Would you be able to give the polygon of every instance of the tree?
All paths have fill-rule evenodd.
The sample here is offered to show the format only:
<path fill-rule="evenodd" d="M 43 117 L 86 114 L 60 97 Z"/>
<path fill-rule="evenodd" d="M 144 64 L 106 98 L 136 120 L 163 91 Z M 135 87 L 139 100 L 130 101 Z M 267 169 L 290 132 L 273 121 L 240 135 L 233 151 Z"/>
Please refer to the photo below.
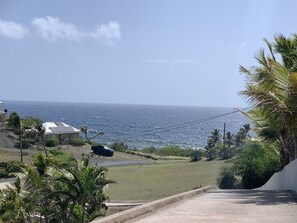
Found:
<path fill-rule="evenodd" d="M 46 131 L 43 125 L 42 124 L 38 124 L 38 125 L 34 127 L 37 129 L 37 136 L 41 142 L 44 149 L 45 154 L 48 158 L 47 148 L 46 150 L 45 141 L 45 131 Z"/>
<path fill-rule="evenodd" d="M 114 182 L 105 178 L 105 174 L 107 170 L 101 167 L 99 168 L 95 165 L 89 167 L 89 156 L 84 156 L 81 162 L 74 162 L 72 166 L 66 167 L 65 171 L 61 171 L 59 176 L 56 179 L 59 188 L 58 192 L 54 193 L 56 195 L 55 198 L 59 200 L 63 197 L 67 202 L 72 214 L 76 219 L 83 223 L 88 222 L 103 214 L 102 211 L 101 213 L 102 208 L 106 208 L 104 201 L 108 198 L 103 193 L 103 188 L 108 184 Z M 59 183 L 63 184 L 63 187 L 60 188 Z"/>
<path fill-rule="evenodd" d="M 80 161 L 60 150 L 51 150 L 48 158 L 42 153 L 36 155 L 33 159 L 32 165 L 24 165 L 23 174 L 16 182 L 13 188 L 0 190 L 0 222 L 23 222 L 29 219 L 29 214 L 34 215 L 38 214 L 43 218 L 45 222 L 59 222 L 63 223 L 72 222 L 88 222 L 103 214 L 106 207 L 104 203 L 108 197 L 103 192 L 103 188 L 108 184 L 114 182 L 106 178 L 106 169 L 95 165 L 89 166 L 89 157 L 87 156 Z"/>
<path fill-rule="evenodd" d="M 7 120 L 7 127 L 12 130 L 16 133 L 20 132 L 19 131 L 19 129 L 21 125 L 21 120 L 19 116 L 16 112 L 12 112 L 9 116 L 9 118 Z"/>
<path fill-rule="evenodd" d="M 92 139 L 93 139 L 100 135 L 104 135 L 104 132 L 96 132 L 96 134 L 94 136 L 90 137 L 89 138 L 88 133 L 89 131 L 88 126 L 84 125 L 82 125 L 80 129 L 81 131 L 82 132 L 83 132 L 88 143 L 92 145 L 93 143 L 92 144 Z"/>
<path fill-rule="evenodd" d="M 218 129 L 213 129 L 209 138 L 210 138 L 215 145 L 219 142 L 221 141 L 221 135 Z"/>
<path fill-rule="evenodd" d="M 23 162 L 23 137 L 24 129 L 23 129 L 21 124 L 21 120 L 19 116 L 16 112 L 12 112 L 9 117 L 7 121 L 7 125 L 9 129 L 10 129 L 15 132 L 14 133 L 18 134 L 19 138 L 19 142 L 21 157 L 21 162 Z"/>
<path fill-rule="evenodd" d="M 205 154 L 208 160 L 210 161 L 216 159 L 217 155 L 217 150 L 213 141 L 211 140 L 213 139 L 209 139 L 206 146 L 204 147 L 205 149 Z"/>
<path fill-rule="evenodd" d="M 240 71 L 246 75 L 247 79 L 246 89 L 239 93 L 247 98 L 252 107 L 250 111 L 243 113 L 252 119 L 255 125 L 255 129 L 259 136 L 264 140 L 277 143 L 281 156 L 282 167 L 297 158 L 297 36 L 295 33 L 292 38 L 287 38 L 282 35 L 275 36 L 273 44 L 264 39 L 271 55 L 267 56 L 262 49 L 256 59 L 259 65 L 248 69 L 241 66 Z M 275 58 L 280 58 L 280 62 Z"/>
<path fill-rule="evenodd" d="M 26 219 L 30 218 L 29 212 L 27 207 L 26 209 L 26 202 L 25 193 L 22 189 L 21 186 L 21 182 L 19 177 L 18 176 L 16 180 L 13 184 L 13 187 L 8 187 L 8 188 L 4 190 L 0 190 L 0 221 L 11 223 L 24 223 Z"/>
<path fill-rule="evenodd" d="M 232 134 L 229 130 L 226 134 L 225 141 L 225 145 L 221 145 L 220 148 L 219 154 L 222 160 L 223 159 L 229 159 L 233 157 L 234 155 L 234 150 L 233 145 L 234 147 L 233 138 L 234 134 Z"/>
<path fill-rule="evenodd" d="M 249 135 L 249 131 L 251 130 L 250 124 L 247 123 L 243 125 L 243 128 L 245 132 L 246 136 L 248 136 L 250 138 L 252 137 Z"/>
<path fill-rule="evenodd" d="M 226 134 L 225 141 L 225 145 L 229 148 L 231 148 L 234 144 L 233 140 L 234 134 L 232 134 L 229 130 Z"/>

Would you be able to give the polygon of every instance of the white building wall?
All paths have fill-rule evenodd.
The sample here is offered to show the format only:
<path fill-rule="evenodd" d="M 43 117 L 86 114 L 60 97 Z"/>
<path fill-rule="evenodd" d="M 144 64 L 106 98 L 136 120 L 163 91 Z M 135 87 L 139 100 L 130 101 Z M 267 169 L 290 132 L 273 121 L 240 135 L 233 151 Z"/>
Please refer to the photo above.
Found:
<path fill-rule="evenodd" d="M 293 190 L 297 192 L 297 160 L 294 160 L 286 166 L 284 167 L 282 171 L 276 173 L 270 178 L 266 184 L 259 188 L 257 189 L 262 190 Z"/>

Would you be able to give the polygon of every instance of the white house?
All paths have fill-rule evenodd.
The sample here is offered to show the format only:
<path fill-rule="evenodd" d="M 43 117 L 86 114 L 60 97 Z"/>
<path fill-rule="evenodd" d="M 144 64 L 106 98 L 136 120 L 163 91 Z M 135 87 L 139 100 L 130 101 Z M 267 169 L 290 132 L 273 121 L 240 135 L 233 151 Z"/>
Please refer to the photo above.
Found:
<path fill-rule="evenodd" d="M 73 127 L 69 125 L 62 122 L 46 122 L 42 124 L 45 129 L 45 140 L 49 140 L 51 139 L 58 140 L 59 144 L 69 143 L 70 142 L 75 139 L 79 138 L 80 130 Z"/>

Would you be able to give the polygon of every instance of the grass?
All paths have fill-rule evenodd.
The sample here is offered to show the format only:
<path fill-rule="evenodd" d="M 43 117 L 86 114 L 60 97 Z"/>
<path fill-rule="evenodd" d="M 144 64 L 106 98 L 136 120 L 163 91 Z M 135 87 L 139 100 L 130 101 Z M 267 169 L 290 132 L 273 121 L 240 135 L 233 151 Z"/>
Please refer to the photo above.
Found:
<path fill-rule="evenodd" d="M 0 148 L 0 162 L 6 162 L 12 160 L 16 160 L 20 161 L 21 160 L 20 155 L 20 149 L 14 149 L 8 148 L 10 149 Z M 24 153 L 23 159 L 25 163 L 30 163 L 34 154 L 36 154 L 36 152 L 28 152 L 28 150 L 23 150 L 23 155 Z"/>
<path fill-rule="evenodd" d="M 108 175 L 109 178 L 116 181 L 116 184 L 110 184 L 106 192 L 109 196 L 111 201 L 149 201 L 158 199 L 191 190 L 192 189 L 209 185 L 216 185 L 217 174 L 220 168 L 224 163 L 224 161 L 201 161 L 193 163 L 185 161 L 165 161 L 158 163 L 158 160 L 157 163 L 152 165 L 121 167 L 115 167 L 109 168 Z"/>
<path fill-rule="evenodd" d="M 220 168 L 224 163 L 224 161 L 201 161 L 192 163 L 184 160 L 176 160 L 172 161 L 166 160 L 159 160 L 154 163 L 149 165 L 135 166 L 111 167 L 107 174 L 108 178 L 116 181 L 118 183 L 109 185 L 106 192 L 109 196 L 111 201 L 140 201 L 144 202 L 158 199 L 191 190 L 192 189 L 209 185 L 216 185 L 216 179 Z M 12 160 L 20 160 L 20 153 L 19 149 L 10 149 L 0 148 L 0 162 Z M 106 157 L 105 160 L 115 161 L 120 160 L 135 160 L 139 161 L 147 159 L 143 157 L 119 152 L 115 152 L 114 156 L 110 158 Z M 91 151 L 90 146 L 76 147 L 68 146 L 70 147 L 62 146 L 66 151 L 74 155 L 75 157 L 80 158 L 82 153 L 87 154 Z M 26 163 L 30 163 L 34 154 L 44 152 L 40 150 L 23 150 L 27 155 L 23 156 Z"/>
<path fill-rule="evenodd" d="M 0 162 L 6 162 L 12 160 L 20 160 L 20 149 L 12 148 L 6 148 L 0 147 Z M 65 151 L 73 155 L 77 158 L 80 159 L 82 154 L 88 154 L 92 152 L 91 148 L 90 150 L 90 145 L 79 146 L 79 147 L 74 146 L 70 146 L 62 145 L 64 146 L 60 146 Z M 104 160 L 109 161 L 131 160 L 147 160 L 147 159 L 141 156 L 128 154 L 123 152 L 115 152 L 113 157 L 105 157 Z M 44 151 L 41 145 L 38 149 L 25 149 L 23 150 L 24 156 L 24 162 L 27 163 L 31 163 L 32 159 L 32 157 L 38 153 L 43 153 Z M 47 150 L 50 150 L 54 148 L 52 148 L 47 148 Z"/>

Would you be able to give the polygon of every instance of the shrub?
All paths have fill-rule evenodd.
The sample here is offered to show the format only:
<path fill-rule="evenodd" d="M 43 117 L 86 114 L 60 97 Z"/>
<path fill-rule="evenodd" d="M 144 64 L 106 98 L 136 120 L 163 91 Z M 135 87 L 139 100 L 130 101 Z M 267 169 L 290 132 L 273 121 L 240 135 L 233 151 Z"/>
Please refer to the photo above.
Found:
<path fill-rule="evenodd" d="M 185 152 L 184 154 L 184 149 L 183 149 L 180 147 L 176 145 L 170 145 L 172 146 L 167 146 L 163 147 L 159 150 L 158 150 L 157 154 L 161 156 L 184 156 Z"/>
<path fill-rule="evenodd" d="M 218 155 L 221 159 L 225 160 L 223 159 L 228 159 L 232 158 L 235 154 L 235 148 L 226 146 L 225 147 L 222 145 L 221 145 L 218 151 Z"/>
<path fill-rule="evenodd" d="M 122 151 L 122 152 L 127 150 L 129 149 L 128 145 L 122 142 L 115 142 L 110 145 L 109 146 L 110 148 L 116 151 Z"/>
<path fill-rule="evenodd" d="M 72 155 L 66 152 L 60 147 L 56 147 L 56 148 L 49 150 L 50 157 L 51 156 L 54 160 L 56 166 L 63 168 L 72 165 L 73 157 Z M 45 155 L 43 154 L 42 154 L 43 156 Z"/>
<path fill-rule="evenodd" d="M 58 145 L 58 140 L 54 139 L 50 139 L 45 142 L 45 146 L 50 147 L 54 147 Z"/>
<path fill-rule="evenodd" d="M 22 147 L 23 149 L 27 149 L 31 147 L 32 144 L 31 144 L 30 140 L 26 139 L 23 139 L 22 142 Z M 17 142 L 13 145 L 17 148 L 20 148 L 20 142 Z"/>
<path fill-rule="evenodd" d="M 1 162 L 0 163 L 0 178 L 4 178 L 15 177 L 15 173 L 20 173 L 22 170 L 23 164 L 21 162 L 17 161 L 13 160 L 15 161 Z"/>
<path fill-rule="evenodd" d="M 279 170 L 280 161 L 279 156 L 275 151 L 270 148 L 264 146 L 258 142 L 248 142 L 244 147 L 242 154 L 235 160 L 234 164 L 234 168 L 239 176 L 241 176 L 241 183 L 243 188 L 250 189 L 256 188 L 261 186 L 265 184 L 275 172 Z"/>
<path fill-rule="evenodd" d="M 205 155 L 208 161 L 211 161 L 217 158 L 218 150 L 216 147 L 213 147 L 209 148 L 209 149 L 205 151 Z"/>
<path fill-rule="evenodd" d="M 33 117 L 27 117 L 21 120 L 24 130 L 25 129 L 31 129 L 39 125 L 42 125 L 43 121 L 41 119 Z"/>
<path fill-rule="evenodd" d="M 195 150 L 191 159 L 191 162 L 196 162 L 202 159 L 203 153 L 203 152 L 200 148 L 199 150 Z"/>
<path fill-rule="evenodd" d="M 81 146 L 85 145 L 85 141 L 83 139 L 79 138 L 75 139 L 70 142 L 71 145 L 76 146 Z"/>
<path fill-rule="evenodd" d="M 236 188 L 236 185 L 238 182 L 236 178 L 235 173 L 232 167 L 226 166 L 222 168 L 221 167 L 218 178 L 217 179 L 217 184 L 220 189 L 232 189 Z"/>
<path fill-rule="evenodd" d="M 149 147 L 143 148 L 142 151 L 143 153 L 147 153 L 151 154 L 156 153 L 157 149 L 155 147 L 151 146 Z"/>

